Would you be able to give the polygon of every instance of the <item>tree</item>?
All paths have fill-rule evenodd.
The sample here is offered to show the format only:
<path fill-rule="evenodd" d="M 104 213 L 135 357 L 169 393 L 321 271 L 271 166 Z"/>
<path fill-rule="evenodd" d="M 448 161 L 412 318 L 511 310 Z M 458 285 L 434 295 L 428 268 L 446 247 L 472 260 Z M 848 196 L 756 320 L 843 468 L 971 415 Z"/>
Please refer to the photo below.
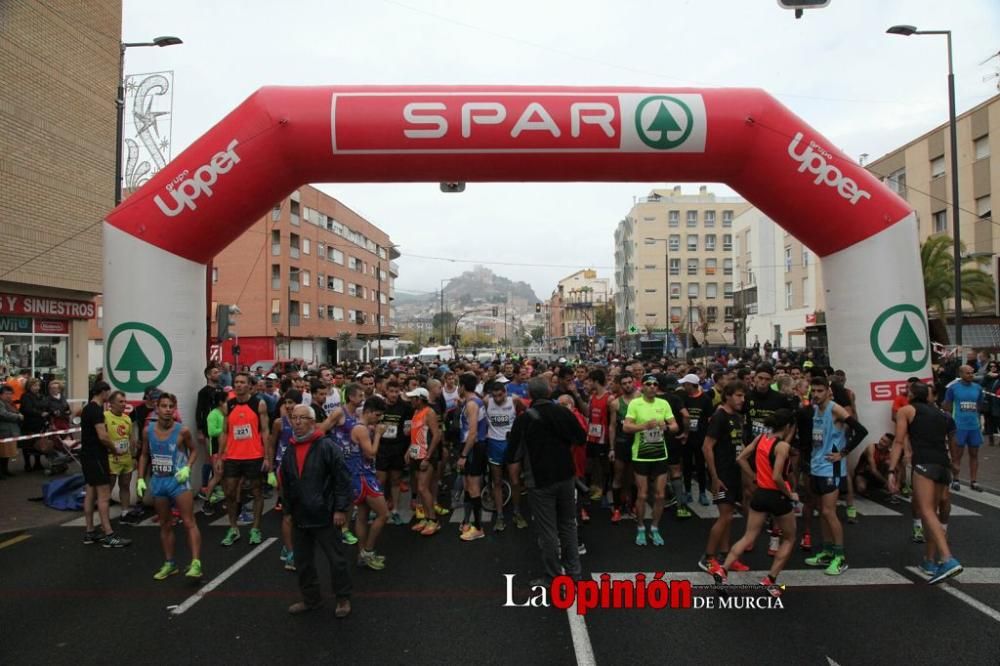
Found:
<path fill-rule="evenodd" d="M 930 237 L 920 247 L 927 309 L 943 319 L 946 312 L 946 302 L 954 297 L 954 270 L 953 241 L 951 237 L 942 235 Z M 993 304 L 995 296 L 992 277 L 981 268 L 988 259 L 984 257 L 963 257 L 961 275 L 963 301 L 968 301 L 974 309 Z M 966 252 L 964 244 L 960 248 L 962 256 Z"/>
<path fill-rule="evenodd" d="M 596 329 L 597 335 L 602 335 L 608 337 L 614 337 L 616 332 L 616 314 L 614 305 L 610 302 L 606 302 L 597 306 L 594 311 L 594 322 Z"/>
<path fill-rule="evenodd" d="M 432 321 L 432 326 L 435 331 L 445 330 L 445 337 L 448 337 L 453 327 L 455 318 L 453 313 L 449 311 L 434 314 Z"/>
<path fill-rule="evenodd" d="M 530 335 L 533 341 L 537 343 L 541 343 L 545 336 L 544 327 L 540 326 L 536 326 L 530 330 Z"/>
<path fill-rule="evenodd" d="M 131 385 L 136 385 L 139 381 L 137 376 L 137 372 L 153 371 L 156 369 L 146 356 L 137 342 L 134 334 L 132 334 L 114 370 L 129 373 L 129 379 L 127 383 Z"/>

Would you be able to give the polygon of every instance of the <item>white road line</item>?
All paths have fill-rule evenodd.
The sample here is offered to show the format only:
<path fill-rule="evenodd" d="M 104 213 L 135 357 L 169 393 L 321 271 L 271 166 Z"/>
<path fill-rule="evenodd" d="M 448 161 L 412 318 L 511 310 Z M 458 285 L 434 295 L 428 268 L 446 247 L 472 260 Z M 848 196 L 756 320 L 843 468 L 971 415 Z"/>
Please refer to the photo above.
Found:
<path fill-rule="evenodd" d="M 962 507 L 952 502 L 950 510 L 950 517 L 961 517 L 980 516 L 981 514 L 971 510 Z"/>
<path fill-rule="evenodd" d="M 700 504 L 700 503 L 696 501 L 688 505 L 688 507 L 699 519 L 709 519 L 716 520 L 719 516 L 718 508 L 713 504 L 706 506 Z"/>
<path fill-rule="evenodd" d="M 453 524 L 458 524 L 464 521 L 465 517 L 464 507 L 454 508 L 448 521 Z M 493 513 L 482 509 L 481 516 L 482 514 L 482 523 L 484 526 L 493 522 Z"/>
<path fill-rule="evenodd" d="M 964 567 L 962 573 L 952 580 L 963 585 L 976 584 L 985 584 L 1000 585 L 1000 567 Z M 927 578 L 918 567 L 910 566 L 907 570 L 925 579 Z"/>
<path fill-rule="evenodd" d="M 1000 509 L 1000 496 L 989 492 L 981 491 L 982 492 L 973 491 L 963 484 L 961 492 L 957 493 L 952 490 L 951 495 L 953 501 L 955 498 L 962 499 L 966 499 L 986 505 L 996 509 Z"/>
<path fill-rule="evenodd" d="M 70 520 L 61 524 L 62 527 L 85 527 L 86 524 L 85 517 L 82 513 L 79 517 Z M 109 515 L 111 520 L 114 520 L 120 517 L 121 513 L 121 509 L 120 505 L 114 505 L 109 508 Z M 95 527 L 100 527 L 100 520 L 98 512 L 95 509 L 94 514 L 94 523 Z"/>
<path fill-rule="evenodd" d="M 854 505 L 859 514 L 867 516 L 900 516 L 901 513 L 871 500 L 856 495 L 854 501 Z"/>
<path fill-rule="evenodd" d="M 193 595 L 177 606 L 170 609 L 170 613 L 174 616 L 181 615 L 200 601 L 210 592 L 216 588 L 271 545 L 277 541 L 277 537 L 271 537 L 266 539 L 259 545 L 241 558 L 211 581 L 203 586 Z"/>
<path fill-rule="evenodd" d="M 595 666 L 596 662 L 586 625 L 584 616 L 580 615 L 576 612 L 576 602 L 566 611 L 570 628 L 576 660 L 577 666 Z"/>
<path fill-rule="evenodd" d="M 872 585 L 895 585 L 914 584 L 911 579 L 889 568 L 854 568 L 838 576 L 827 576 L 822 569 L 799 569 L 782 571 L 778 582 L 793 587 L 826 587 Z M 665 578 L 671 580 L 687 580 L 697 584 L 711 584 L 713 580 L 707 573 L 698 570 L 683 572 L 666 571 Z M 768 572 L 764 570 L 757 571 L 729 573 L 729 580 L 731 584 L 751 585 L 759 582 Z M 636 573 L 609 573 L 612 580 L 634 579 Z M 593 573 L 593 579 L 599 581 L 601 574 Z M 652 578 L 653 572 L 646 572 L 647 580 Z"/>
<path fill-rule="evenodd" d="M 983 603 L 949 584 L 946 582 L 937 586 L 943 591 L 960 600 L 994 620 L 1000 623 L 1000 611 L 997 610 Z"/>

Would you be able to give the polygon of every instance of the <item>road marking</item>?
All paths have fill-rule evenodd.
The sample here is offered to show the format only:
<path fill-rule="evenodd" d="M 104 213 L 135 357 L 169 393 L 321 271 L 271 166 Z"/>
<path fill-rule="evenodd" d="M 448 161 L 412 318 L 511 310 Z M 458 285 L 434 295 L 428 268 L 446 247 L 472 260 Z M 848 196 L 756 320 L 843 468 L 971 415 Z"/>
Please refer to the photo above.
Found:
<path fill-rule="evenodd" d="M 576 612 L 576 601 L 574 604 L 566 610 L 576 659 L 577 666 L 595 666 L 596 662 L 586 625 L 585 617 Z"/>
<path fill-rule="evenodd" d="M 957 498 L 962 499 L 966 499 L 986 505 L 996 509 L 1000 509 L 1000 496 L 989 492 L 981 491 L 982 492 L 973 491 L 963 484 L 963 490 L 960 494 L 953 491 L 950 493 L 952 500 Z M 955 506 L 954 500 L 951 505 Z"/>
<path fill-rule="evenodd" d="M 959 517 L 980 516 L 981 514 L 957 505 L 952 501 L 950 511 L 950 517 Z"/>
<path fill-rule="evenodd" d="M 278 493 L 274 492 L 270 498 L 265 498 L 263 503 L 262 516 L 273 510 L 278 500 Z M 222 517 L 216 519 L 209 523 L 209 526 L 218 527 L 229 527 L 228 517 L 226 513 L 222 511 Z M 147 522 L 152 522 L 152 517 L 146 521 L 142 521 L 141 526 L 145 526 Z M 252 512 L 252 501 L 249 506 Z"/>
<path fill-rule="evenodd" d="M 962 573 L 953 579 L 953 581 L 964 585 L 975 584 L 985 584 L 1000 585 L 1000 567 L 964 567 Z M 927 576 L 923 574 L 922 570 L 917 567 L 910 566 L 906 569 L 926 580 Z"/>
<path fill-rule="evenodd" d="M 75 518 L 61 524 L 62 527 L 85 527 L 86 523 L 85 516 L 81 514 L 78 518 Z M 116 504 L 109 508 L 109 515 L 111 520 L 115 520 L 121 516 L 121 506 Z M 99 514 L 95 507 L 94 515 L 94 524 L 99 527 L 100 523 Z"/>
<path fill-rule="evenodd" d="M 944 582 L 937 586 L 938 588 L 994 620 L 1000 623 L 1000 611 L 985 604 L 958 589 L 948 582 Z M 963 571 L 954 581 L 964 583 L 988 583 L 995 584 L 1000 583 L 1000 568 L 970 568 Z M 908 571 L 924 577 L 917 567 L 907 567 Z M 970 576 L 966 577 L 967 572 Z"/>
<path fill-rule="evenodd" d="M 900 516 L 900 513 L 881 504 L 856 495 L 854 501 L 854 505 L 859 514 L 867 516 Z"/>
<path fill-rule="evenodd" d="M 828 662 L 828 666 L 840 666 L 840 664 L 832 659 L 831 657 L 827 656 L 826 657 Z"/>
<path fill-rule="evenodd" d="M 694 502 L 688 505 L 688 507 L 691 511 L 693 513 L 701 519 L 716 519 L 720 516 L 716 505 L 712 504 L 708 506 L 701 505 L 699 502 Z"/>
<path fill-rule="evenodd" d="M 465 521 L 465 512 L 464 508 L 454 508 L 448 522 L 455 524 L 457 524 Z M 493 513 L 489 511 L 483 510 L 481 511 L 482 519 L 481 524 L 485 526 L 491 523 L 493 519 Z"/>
<path fill-rule="evenodd" d="M 0 543 L 0 550 L 17 544 L 31 538 L 31 535 L 27 534 L 21 534 Z"/>
<path fill-rule="evenodd" d="M 181 615 L 200 601 L 210 592 L 216 588 L 271 545 L 277 541 L 277 537 L 271 537 L 264 540 L 261 544 L 245 555 L 207 584 L 203 586 L 193 595 L 177 606 L 170 609 L 170 613 L 175 616 Z"/>
<path fill-rule="evenodd" d="M 889 568 L 856 568 L 847 570 L 844 574 L 837 576 L 827 576 L 822 569 L 808 569 L 786 570 L 781 573 L 779 582 L 788 586 L 809 587 L 861 586 L 874 585 L 895 585 L 914 584 L 911 579 Z M 665 578 L 671 580 L 688 580 L 695 584 L 712 584 L 713 578 L 705 572 L 699 571 L 678 572 L 666 571 Z M 731 584 L 751 585 L 756 584 L 769 572 L 765 570 L 745 572 L 730 572 L 728 578 Z M 637 573 L 609 573 L 612 580 L 633 580 Z M 595 573 L 591 575 L 595 581 L 600 581 L 600 574 Z M 646 572 L 647 580 L 653 577 L 653 572 Z"/>

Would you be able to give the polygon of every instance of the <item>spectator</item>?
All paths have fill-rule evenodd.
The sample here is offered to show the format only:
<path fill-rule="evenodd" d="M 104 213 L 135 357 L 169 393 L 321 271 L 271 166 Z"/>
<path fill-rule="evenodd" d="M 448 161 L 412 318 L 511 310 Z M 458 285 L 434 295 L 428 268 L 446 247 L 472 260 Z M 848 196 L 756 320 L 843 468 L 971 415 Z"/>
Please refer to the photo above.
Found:
<path fill-rule="evenodd" d="M 21 435 L 21 429 L 20 425 L 24 418 L 13 405 L 14 389 L 8 384 L 2 384 L 0 388 L 0 439 L 17 437 Z M 2 456 L 0 460 L 0 479 L 11 476 L 8 465 L 11 456 Z M 5 453 L 16 452 L 16 448 L 13 448 L 9 442 L 7 445 L 0 445 L 0 455 Z"/>
<path fill-rule="evenodd" d="M 45 431 L 49 415 L 46 396 L 41 393 L 41 381 L 37 378 L 31 378 L 26 381 L 25 391 L 21 398 L 20 411 L 24 418 L 20 427 L 25 435 L 34 435 Z M 41 454 L 37 445 L 39 439 L 23 440 L 21 444 L 25 472 L 38 471 L 43 469 L 41 462 Z"/>

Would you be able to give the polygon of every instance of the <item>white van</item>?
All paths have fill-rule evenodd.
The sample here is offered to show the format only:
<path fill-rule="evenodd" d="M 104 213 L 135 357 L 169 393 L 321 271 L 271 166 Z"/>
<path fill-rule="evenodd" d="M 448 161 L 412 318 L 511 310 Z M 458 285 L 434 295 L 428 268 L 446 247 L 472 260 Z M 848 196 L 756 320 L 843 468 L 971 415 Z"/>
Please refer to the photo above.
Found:
<path fill-rule="evenodd" d="M 453 346 L 447 345 L 448 346 L 428 347 L 423 347 L 416 358 L 423 363 L 427 363 L 435 361 L 451 361 L 455 359 L 455 351 Z"/>

